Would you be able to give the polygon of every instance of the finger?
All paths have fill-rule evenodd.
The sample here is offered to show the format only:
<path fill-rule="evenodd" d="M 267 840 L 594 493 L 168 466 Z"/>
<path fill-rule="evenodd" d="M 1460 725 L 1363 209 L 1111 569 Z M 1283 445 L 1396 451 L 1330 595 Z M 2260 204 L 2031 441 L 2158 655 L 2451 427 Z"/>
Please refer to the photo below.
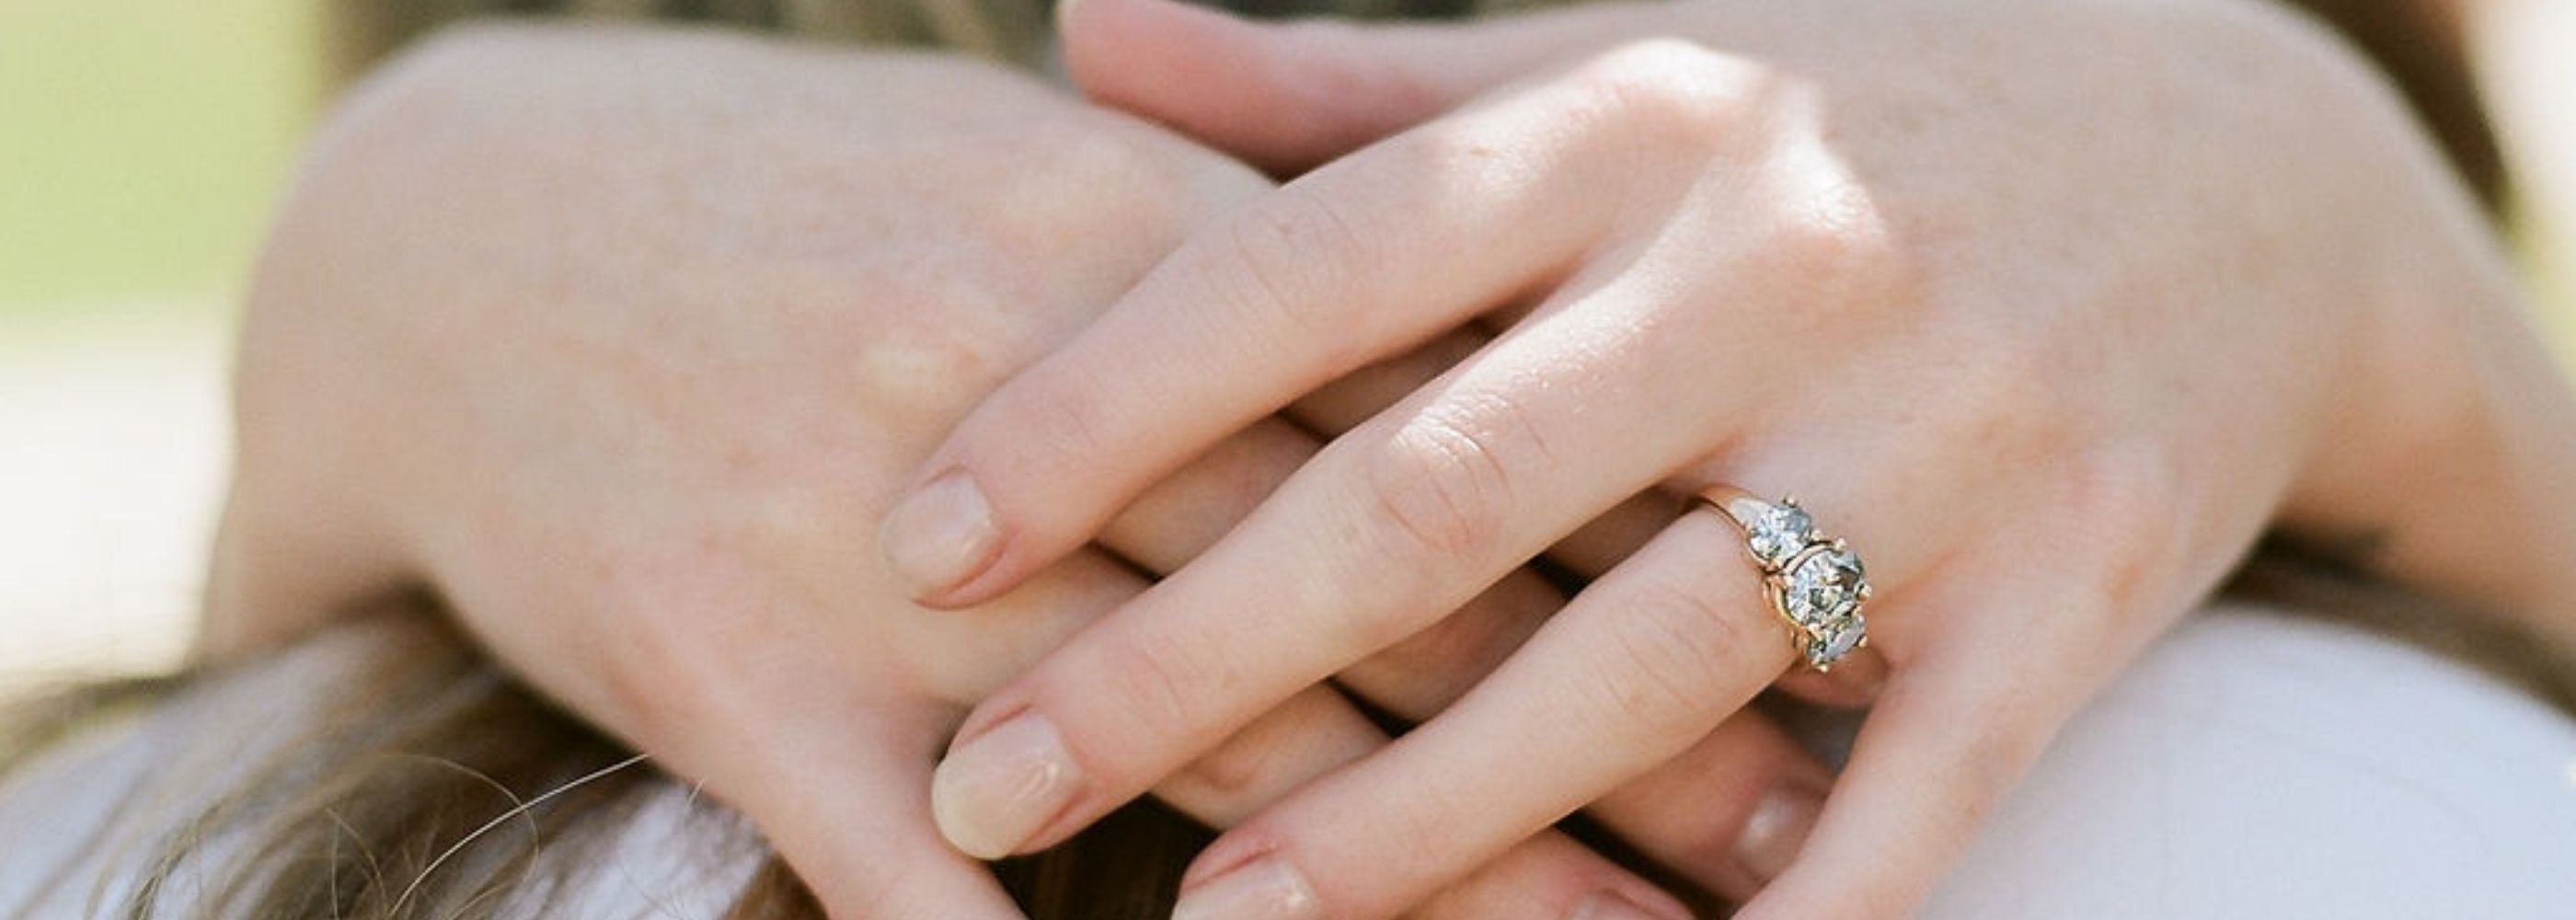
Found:
<path fill-rule="evenodd" d="M 1297 695 L 1154 789 L 1157 796 L 1190 816 L 1220 828 L 1229 827 L 1312 780 L 1384 748 L 1387 737 L 1330 688 L 1319 685 Z M 1593 904 L 1625 907 L 1631 914 L 1598 914 L 1605 920 L 1620 916 L 1688 920 L 1690 913 L 1678 901 L 1643 879 L 1551 830 L 1525 841 L 1439 897 L 1437 908 L 1421 914 L 1426 918 L 1562 920 Z"/>
<path fill-rule="evenodd" d="M 1401 911 L 1525 837 L 1688 749 L 1784 670 L 1792 658 L 1787 631 L 1770 615 L 1753 571 L 1730 563 L 1742 552 L 1732 529 L 1711 514 L 1691 514 L 1573 600 L 1528 646 L 1458 704 L 1380 755 L 1336 773 L 1225 835 L 1200 858 L 1185 881 L 1185 899 L 1225 897 L 1242 879 L 1283 878 L 1332 879 L 1316 917 L 1382 917 Z"/>
<path fill-rule="evenodd" d="M 1737 712 L 1687 751 L 1586 807 L 1586 812 L 1659 865 L 1739 903 L 1786 866 L 1811 826 L 1833 774 L 1767 716 L 1750 709 Z M 1530 618 L 1454 616 L 1344 672 L 1340 681 L 1401 720 L 1420 722 L 1433 718 L 1501 665 L 1563 602 L 1544 584 L 1536 586 L 1538 613 Z M 1839 694 L 1847 670 L 1884 664 L 1883 658 L 1852 655 L 1828 674 L 1791 674 L 1822 679 Z M 1479 599 L 1501 605 L 1516 603 L 1500 584 Z M 1497 623 L 1514 627 L 1508 637 L 1477 636 Z M 1220 826 L 1229 827 L 1246 815 L 1236 815 Z"/>
<path fill-rule="evenodd" d="M 1102 529 L 1099 544 L 1155 576 L 1174 572 L 1212 546 L 1321 449 L 1319 441 L 1296 426 L 1275 418 L 1264 418 L 1228 438 L 1137 498 Z"/>
<path fill-rule="evenodd" d="M 1208 553 L 1064 647 L 971 716 L 950 764 L 975 760 L 974 736 L 1012 718 L 1060 726 L 1064 769 L 1084 778 L 1044 813 L 1030 811 L 1008 826 L 949 829 L 985 846 L 1057 839 L 1127 799 L 1276 702 L 1437 620 L 1593 513 L 1658 480 L 1715 437 L 1726 411 L 1688 411 L 1674 424 L 1637 430 L 1616 416 L 1546 399 L 1634 402 L 1643 393 L 1681 391 L 1699 363 L 1668 340 L 1622 342 L 1636 333 L 1627 299 L 1648 292 L 1568 291 L 1598 308 L 1557 312 L 1539 334 L 1513 334 L 1401 407 L 1335 443 Z M 1624 441 L 1622 451 L 1587 453 L 1579 467 L 1560 462 L 1567 445 L 1608 443 Z M 1574 361 L 1559 350 L 1568 342 L 1590 343 Z M 1247 599 L 1258 599 L 1260 615 L 1244 616 Z"/>
<path fill-rule="evenodd" d="M 1321 445 L 1296 427 L 1267 418 L 1226 441 L 1150 491 L 1112 521 L 1100 540 L 1109 549 L 1154 574 L 1172 572 L 1204 552 L 1318 451 Z M 1342 686 L 1375 704 L 1412 719 L 1423 719 L 1445 707 L 1498 665 L 1563 604 L 1562 594 L 1546 579 L 1530 571 L 1516 570 L 1433 626 L 1344 669 L 1337 677 Z"/>
<path fill-rule="evenodd" d="M 1790 865 L 1811 830 L 1834 778 L 1832 772 L 1761 711 L 1749 709 L 1737 711 L 1689 749 L 1584 808 L 1586 813 L 1659 865 L 1739 904 Z"/>
<path fill-rule="evenodd" d="M 2072 590 L 1989 593 L 1985 609 L 2017 611 L 2025 629 L 1990 628 L 2002 617 L 1989 617 L 1984 630 L 1953 629 L 1937 649 L 1916 657 L 1893 681 L 1864 724 L 1842 778 L 1800 857 L 1738 915 L 1746 920 L 1900 917 L 1912 911 L 1973 838 L 1991 809 L 2030 767 L 2054 733 L 2093 689 L 2083 672 L 2112 673 L 2089 634 L 2109 619 L 2103 605 L 2082 596 L 2101 587 L 2100 579 L 2068 577 Z"/>
<path fill-rule="evenodd" d="M 1470 326 L 1445 333 L 1411 352 L 1364 367 L 1314 391 L 1288 408 L 1284 414 L 1309 430 L 1328 438 L 1347 432 L 1410 395 L 1481 350 L 1490 337 Z M 1585 578 L 1596 577 L 1641 546 L 1688 506 L 1686 497 L 1659 490 L 1642 493 L 1609 509 L 1548 549 L 1550 560 Z"/>
<path fill-rule="evenodd" d="M 1832 778 L 1830 771 L 1765 714 L 1750 709 L 1737 712 L 1687 751 L 1586 807 L 1603 826 L 1663 867 L 1696 884 L 1740 902 L 1784 868 L 1804 838 Z M 1454 616 L 1345 672 L 1340 681 L 1398 718 L 1418 723 L 1432 719 L 1496 670 L 1562 602 L 1542 584 L 1543 611 L 1528 620 L 1496 618 L 1485 622 L 1517 626 L 1506 640 L 1474 635 L 1487 627 L 1466 615 Z M 1794 675 L 1832 679 L 1859 665 L 1884 663 L 1874 656 L 1863 663 L 1855 653 L 1828 675 Z M 1491 590 L 1479 600 L 1512 603 Z M 1237 815 L 1221 826 L 1230 826 L 1247 815 Z"/>
<path fill-rule="evenodd" d="M 1384 747 L 1384 733 L 1327 685 L 1303 691 L 1155 787 L 1156 795 L 1185 813 L 1219 828 L 1230 826 L 1309 781 Z M 1596 895 L 1667 908 L 1673 901 L 1645 881 L 1585 849 L 1560 841 L 1557 845 L 1531 844 L 1531 851 L 1502 861 L 1460 887 L 1458 896 L 1479 903 L 1517 903 L 1519 912 L 1492 916 L 1538 916 L 1541 909 L 1566 909 Z M 1287 453 L 1312 450 L 1293 429 L 1278 424 L 1267 434 L 1236 438 L 1233 459 L 1164 486 L 1167 500 L 1184 501 L 1221 483 L 1253 483 L 1260 493 L 1258 472 L 1277 467 Z M 1393 694 L 1421 706 L 1484 673 L 1484 658 L 1497 659 L 1518 641 L 1514 637 L 1496 651 L 1439 662 L 1444 670 L 1427 676 L 1408 673 L 1399 659 L 1364 668 L 1388 676 L 1358 681 L 1391 690 Z M 1082 554 L 1083 566 L 1059 567 L 1053 575 L 1062 580 L 1075 569 L 1098 573 L 1087 582 L 1121 582 L 1071 598 L 1055 592 L 1064 616 L 1080 621 L 1095 617 L 1119 596 L 1130 596 L 1141 586 L 1100 568 L 1096 555 Z M 1197 528 L 1184 525 L 1140 528 L 1140 539 L 1150 552 L 1195 553 L 1185 542 Z M 1030 773 L 1004 769 L 993 781 L 1017 791 L 1027 789 Z M 1503 611 L 1487 606 L 1463 611 L 1460 622 L 1492 621 Z M 1554 609 L 1554 595 L 1541 586 L 1545 604 L 1521 617 L 1532 623 Z M 1442 651 L 1465 650 L 1471 646 L 1464 638 L 1444 643 Z M 1668 910 L 1652 916 L 1688 917 Z"/>
<path fill-rule="evenodd" d="M 1684 754 L 1588 808 L 1609 829 L 1679 876 L 1741 902 L 1784 865 L 1806 833 L 1830 774 L 1763 716 L 1750 711 L 1737 714 Z M 1304 691 L 1155 788 L 1156 797 L 1217 828 L 1229 827 L 1308 781 L 1383 747 L 1383 734 L 1327 688 Z M 1427 720 L 1483 678 L 1563 603 L 1543 578 L 1517 571 L 1455 615 L 1342 673 L 1341 683 L 1402 719 Z M 1151 569 L 1167 570 L 1195 556 L 1315 451 L 1315 442 L 1290 426 L 1267 420 L 1228 441 L 1140 499 L 1104 533 L 1104 544 Z M 1635 909 L 1666 917 L 1670 897 L 1551 832 L 1525 842 L 1412 914 L 1423 918 L 1559 917 L 1567 909 Z M 1385 387 L 1389 404 L 1464 355 L 1441 345 L 1468 337 L 1461 332 L 1380 366 L 1369 388 Z M 1350 397 L 1354 377 L 1316 394 Z"/>
<path fill-rule="evenodd" d="M 706 789 L 738 806 L 797 871 L 835 918 L 953 917 L 998 920 L 1020 916 L 986 870 L 939 840 L 927 797 L 930 767 L 964 706 L 952 701 L 979 698 L 1017 669 L 1142 589 L 1133 574 L 1100 553 L 1080 552 L 1023 590 L 961 616 L 926 619 L 922 628 L 953 634 L 905 636 L 926 646 L 956 649 L 973 667 L 920 668 L 920 686 L 899 698 L 861 692 L 850 675 L 891 665 L 867 642 L 877 630 L 849 617 L 820 616 L 806 587 L 843 583 L 813 575 L 841 565 L 826 541 L 806 539 L 807 532 L 782 527 L 733 553 L 709 555 L 697 541 L 679 541 L 693 566 L 655 566 L 648 575 L 566 577 L 572 566 L 528 566 L 523 576 L 559 586 L 555 595 L 525 586 L 501 585 L 501 593 L 535 598 L 530 608 L 557 614 L 530 618 L 559 627 L 613 621 L 622 628 L 541 645 L 573 652 L 513 661 L 560 694 L 567 707 L 591 714 L 678 775 L 703 778 Z M 496 598 L 473 592 L 498 580 L 468 572 L 454 598 L 460 610 L 507 611 Z M 495 559 L 528 558 L 503 551 Z"/>
<path fill-rule="evenodd" d="M 1750 709 L 1736 713 L 1692 748 L 1585 809 L 1606 827 L 1664 867 L 1739 902 L 1784 868 L 1810 827 L 1832 774 L 1766 716 Z M 1399 718 L 1417 722 L 1431 719 L 1492 672 L 1562 605 L 1562 598 L 1542 579 L 1519 571 L 1465 609 L 1343 673 L 1339 682 Z M 1223 829 L 1283 796 L 1298 783 L 1250 779 L 1259 773 L 1286 770 L 1304 780 L 1353 762 L 1383 744 L 1347 742 L 1344 738 L 1379 734 L 1348 706 L 1313 706 L 1312 696 L 1338 705 L 1331 691 L 1313 687 L 1226 742 L 1225 746 L 1156 788 L 1156 795 Z M 1547 862 L 1529 878 L 1491 867 L 1417 912 L 1416 916 L 1504 916 L 1504 904 L 1559 903 L 1566 884 L 1546 879 L 1590 878 L 1581 866 Z M 1882 658 L 1853 656 L 1831 674 L 1803 674 L 1838 688 L 1851 668 L 1884 665 Z M 1235 790 L 1216 805 L 1197 789 Z M 1311 721 L 1290 740 L 1283 724 Z M 1246 754 L 1285 748 L 1291 755 Z M 1501 865 L 1526 857 L 1507 855 Z"/>
<path fill-rule="evenodd" d="M 1600 47 L 1635 28 L 1631 17 L 1536 15 L 1461 24 L 1359 26 L 1325 19 L 1266 25 L 1170 0 L 1085 0 L 1059 5 L 1059 32 L 1068 72 L 1087 96 L 1164 123 L 1277 174 L 1293 174 L 1420 123 L 1497 84 Z"/>
<path fill-rule="evenodd" d="M 1155 796 L 1185 813 L 1219 829 L 1233 826 L 1304 783 L 1371 754 L 1386 745 L 1386 735 L 1329 686 L 1319 684 L 1289 699 L 1191 764 L 1155 785 Z"/>
<path fill-rule="evenodd" d="M 1230 826 L 1311 780 L 1383 748 L 1384 733 L 1327 685 L 1303 691 L 1155 787 L 1156 796 L 1193 817 L 1220 828 Z M 1311 439 L 1285 423 L 1266 422 L 1246 431 L 1161 485 L 1112 526 L 1112 549 L 1149 565 L 1177 565 L 1198 553 L 1242 512 L 1316 449 Z M 1435 711 L 1490 669 L 1558 606 L 1560 599 L 1540 578 L 1518 572 L 1450 619 L 1452 625 L 1353 667 L 1344 683 L 1387 705 L 1418 714 Z M 1492 908 L 1476 914 L 1435 913 L 1425 916 L 1559 918 L 1595 902 L 1644 910 L 1649 917 L 1688 918 L 1671 896 L 1589 850 L 1551 833 L 1532 839 L 1443 896 L 1453 903 Z M 1007 770 L 998 781 L 1015 787 L 1029 777 Z"/>
<path fill-rule="evenodd" d="M 922 917 L 954 917 L 963 920 L 1019 920 L 1023 915 L 986 866 L 941 844 L 923 795 L 929 781 L 927 762 L 918 753 L 936 748 L 938 727 L 929 713 L 872 715 L 856 720 L 868 730 L 854 732 L 846 723 L 808 737 L 768 737 L 766 767 L 754 781 L 727 784 L 736 802 L 759 827 L 835 920 L 905 920 Z M 854 808 L 818 808 L 816 803 L 854 803 Z M 776 721 L 799 726 L 805 721 L 790 714 Z"/>
<path fill-rule="evenodd" d="M 888 563 L 925 603 L 963 604 L 997 593 L 1088 539 L 1118 507 L 1216 441 L 1323 383 L 1423 339 L 1552 276 L 1602 236 L 1617 207 L 1574 174 L 1535 176 L 1572 162 L 1591 164 L 1633 152 L 1593 131 L 1531 131 L 1529 127 L 1599 116 L 1591 87 L 1529 93 L 1485 111 L 1472 110 L 1308 175 L 1188 240 L 1081 334 L 989 395 L 957 426 L 886 521 L 881 542 Z M 1456 168 L 1461 157 L 1511 158 L 1514 168 Z"/>
<path fill-rule="evenodd" d="M 1471 324 L 1442 333 L 1409 352 L 1366 365 L 1313 390 L 1290 405 L 1283 414 L 1305 428 L 1329 440 L 1366 422 L 1481 351 L 1493 337 Z"/>
<path fill-rule="evenodd" d="M 1415 920 L 1690 920 L 1694 915 L 1688 905 L 1621 870 L 1610 876 L 1598 868 L 1609 864 L 1566 835 L 1550 831 L 1519 843 L 1462 883 L 1435 895 L 1432 899 L 1407 915 Z"/>

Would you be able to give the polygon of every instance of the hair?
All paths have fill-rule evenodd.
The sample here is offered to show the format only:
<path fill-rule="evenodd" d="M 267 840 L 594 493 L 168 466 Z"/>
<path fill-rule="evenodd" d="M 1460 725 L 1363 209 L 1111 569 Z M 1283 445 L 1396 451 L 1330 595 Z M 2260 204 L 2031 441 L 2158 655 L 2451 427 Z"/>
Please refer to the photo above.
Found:
<path fill-rule="evenodd" d="M 86 836 L 57 862 L 55 885 L 87 884 L 94 916 L 370 920 L 589 915 L 584 898 L 627 880 L 598 877 L 612 851 L 641 842 L 668 851 L 654 862 L 683 869 L 683 887 L 715 889 L 727 918 L 822 918 L 822 912 L 796 877 L 741 819 L 531 691 L 456 632 L 436 607 L 414 598 L 356 614 L 293 647 L 225 669 L 96 684 L 22 704 L 0 721 L 0 801 L 55 754 L 80 757 L 79 737 L 108 733 L 111 746 L 141 745 L 159 769 L 116 792 L 123 803 L 93 826 L 55 827 L 52 833 Z M 998 877 L 1036 920 L 1165 917 L 1186 861 L 1214 835 L 1173 812 L 1146 802 L 1120 811 L 1063 847 L 996 865 Z M 118 783 L 119 771 L 75 766 L 75 783 Z M 83 878 L 68 868 L 103 859 L 110 877 Z M 200 773 L 205 752 L 241 760 Z M 16 856 L 30 838 L 0 839 Z"/>

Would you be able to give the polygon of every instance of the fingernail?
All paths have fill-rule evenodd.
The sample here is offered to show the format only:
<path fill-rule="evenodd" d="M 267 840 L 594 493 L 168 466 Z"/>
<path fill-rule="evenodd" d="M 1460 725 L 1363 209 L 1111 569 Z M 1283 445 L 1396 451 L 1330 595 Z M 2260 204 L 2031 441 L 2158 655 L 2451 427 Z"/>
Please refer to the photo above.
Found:
<path fill-rule="evenodd" d="M 1650 911 L 1629 898 L 1614 892 L 1604 892 L 1595 894 L 1580 904 L 1568 920 L 1672 920 L 1669 916 Z"/>
<path fill-rule="evenodd" d="M 953 469 L 929 481 L 900 500 L 886 516 L 880 535 L 881 551 L 894 574 L 908 582 L 915 596 L 950 589 L 966 581 L 989 565 L 999 546 L 999 532 L 988 500 L 964 469 Z"/>
<path fill-rule="evenodd" d="M 1045 717 L 1031 712 L 1012 718 L 952 753 L 935 769 L 931 802 L 937 825 L 953 847 L 986 861 L 1010 856 L 1062 810 L 1078 790 L 1082 777 L 1056 730 Z"/>
<path fill-rule="evenodd" d="M 1321 906 L 1307 882 L 1293 867 L 1277 857 L 1264 857 L 1221 875 L 1214 880 L 1182 894 L 1172 913 L 1172 920 L 1316 920 L 1322 916 Z"/>
<path fill-rule="evenodd" d="M 1774 786 L 1753 809 L 1734 848 L 1733 855 L 1738 864 L 1757 879 L 1766 881 L 1776 877 L 1787 868 L 1797 855 L 1817 819 L 1822 807 L 1822 796 L 1803 783 L 1786 781 Z"/>

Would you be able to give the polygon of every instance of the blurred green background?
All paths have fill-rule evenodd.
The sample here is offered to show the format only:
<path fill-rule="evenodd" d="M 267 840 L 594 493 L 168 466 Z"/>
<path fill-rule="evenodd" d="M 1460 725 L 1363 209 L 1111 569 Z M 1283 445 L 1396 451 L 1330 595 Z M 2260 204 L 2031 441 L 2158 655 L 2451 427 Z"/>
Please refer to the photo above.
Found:
<path fill-rule="evenodd" d="M 299 144 L 325 94 L 322 0 L 0 0 L 0 697 L 22 681 L 40 684 L 53 675 L 161 672 L 181 659 L 188 641 L 225 469 L 227 341 L 247 269 Z"/>
<path fill-rule="evenodd" d="M 321 0 L 0 0 L 0 337 L 35 332 L 72 318 L 106 321 L 225 309 L 233 303 L 272 202 L 327 91 Z M 2564 354 L 2576 355 L 2576 292 L 2561 235 L 2527 229 L 2520 247 L 2551 310 L 2544 318 Z"/>
<path fill-rule="evenodd" d="M 71 314 L 217 308 L 232 301 L 269 206 L 322 92 L 319 0 L 0 0 L 0 335 L 11 325 Z"/>

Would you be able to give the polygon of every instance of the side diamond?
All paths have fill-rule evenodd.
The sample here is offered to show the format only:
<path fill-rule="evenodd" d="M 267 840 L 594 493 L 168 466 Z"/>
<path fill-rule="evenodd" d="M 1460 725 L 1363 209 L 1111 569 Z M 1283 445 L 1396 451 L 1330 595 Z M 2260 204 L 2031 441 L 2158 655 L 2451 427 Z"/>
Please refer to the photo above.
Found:
<path fill-rule="evenodd" d="M 1854 650 L 1866 634 L 1865 619 L 1856 611 L 1846 619 L 1830 623 L 1818 630 L 1809 640 L 1805 653 L 1810 666 L 1818 668 L 1828 667 Z"/>
<path fill-rule="evenodd" d="M 1772 505 L 1760 514 L 1748 529 L 1748 545 L 1751 551 L 1766 567 L 1777 569 L 1808 544 L 1814 536 L 1813 520 L 1808 513 L 1794 504 Z"/>

